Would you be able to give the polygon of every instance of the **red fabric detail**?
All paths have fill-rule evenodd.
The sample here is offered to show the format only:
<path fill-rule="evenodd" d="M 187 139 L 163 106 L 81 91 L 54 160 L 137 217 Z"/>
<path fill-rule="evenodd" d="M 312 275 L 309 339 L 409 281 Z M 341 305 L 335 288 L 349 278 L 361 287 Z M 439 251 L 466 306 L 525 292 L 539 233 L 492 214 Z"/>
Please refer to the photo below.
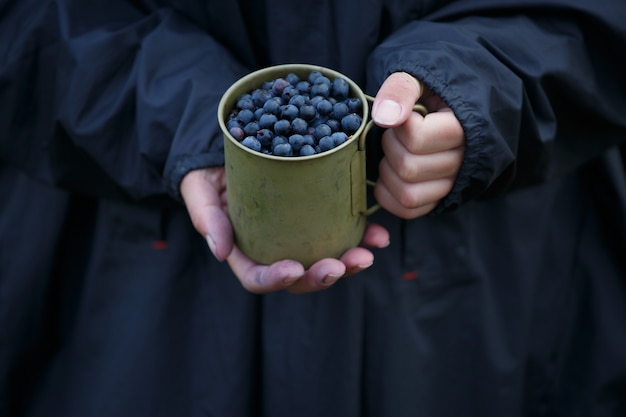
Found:
<path fill-rule="evenodd" d="M 407 281 L 416 279 L 418 277 L 418 273 L 415 271 L 404 272 L 402 279 L 403 277 L 403 280 Z"/>
<path fill-rule="evenodd" d="M 163 250 L 167 248 L 168 246 L 168 245 L 167 241 L 163 240 L 154 240 L 151 245 L 153 249 L 158 250 Z"/>

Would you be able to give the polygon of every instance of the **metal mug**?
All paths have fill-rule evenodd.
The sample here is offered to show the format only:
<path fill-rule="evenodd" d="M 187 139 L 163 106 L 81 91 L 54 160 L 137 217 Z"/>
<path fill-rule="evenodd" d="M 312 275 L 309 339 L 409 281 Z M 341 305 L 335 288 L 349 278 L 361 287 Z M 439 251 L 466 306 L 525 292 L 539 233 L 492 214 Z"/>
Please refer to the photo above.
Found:
<path fill-rule="evenodd" d="M 233 84 L 224 94 L 219 104 L 218 116 L 224 139 L 224 143 L 228 212 L 237 246 L 250 258 L 262 264 L 268 264 L 284 259 L 292 259 L 301 263 L 307 268 L 322 258 L 339 258 L 344 252 L 360 243 L 366 226 L 366 217 L 378 209 L 378 204 L 367 209 L 366 194 L 367 182 L 365 168 L 365 139 L 373 124 L 369 117 L 368 98 L 358 85 L 343 74 L 328 68 L 305 64 L 284 64 L 265 68 L 246 75 Z M 348 140 L 336 148 L 310 156 L 284 157 L 264 154 L 250 149 L 240 143 L 228 132 L 226 121 L 239 96 L 261 86 L 265 82 L 294 73 L 304 79 L 311 71 L 319 71 L 331 80 L 340 76 L 348 82 L 351 96 L 362 100 L 362 124 Z"/>

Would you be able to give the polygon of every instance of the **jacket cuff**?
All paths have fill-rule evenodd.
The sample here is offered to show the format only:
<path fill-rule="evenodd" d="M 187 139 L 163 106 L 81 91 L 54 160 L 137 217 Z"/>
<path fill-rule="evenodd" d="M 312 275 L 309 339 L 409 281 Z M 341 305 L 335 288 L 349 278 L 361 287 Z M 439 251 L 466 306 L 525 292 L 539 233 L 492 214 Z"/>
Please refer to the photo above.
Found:
<path fill-rule="evenodd" d="M 180 191 L 180 185 L 184 176 L 191 171 L 199 169 L 222 166 L 224 165 L 224 157 L 223 152 L 217 152 L 179 155 L 173 158 L 168 164 L 166 168 L 164 177 L 165 187 L 169 195 L 177 201 L 182 202 L 183 200 Z"/>

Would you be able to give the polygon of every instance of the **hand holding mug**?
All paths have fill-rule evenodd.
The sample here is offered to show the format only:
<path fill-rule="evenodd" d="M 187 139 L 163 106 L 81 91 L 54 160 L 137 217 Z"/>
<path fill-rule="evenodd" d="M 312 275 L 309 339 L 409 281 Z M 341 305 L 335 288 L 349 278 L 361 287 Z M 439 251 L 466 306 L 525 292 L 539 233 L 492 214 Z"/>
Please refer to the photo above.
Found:
<path fill-rule="evenodd" d="M 303 293 L 325 289 L 342 277 L 356 273 L 370 266 L 373 261 L 373 253 L 364 247 L 356 247 L 348 250 L 338 259 L 322 259 L 305 270 L 302 264 L 292 260 L 282 260 L 269 265 L 261 265 L 247 257 L 234 245 L 232 229 L 226 209 L 227 200 L 225 190 L 226 185 L 223 167 L 218 167 L 192 171 L 185 176 L 181 185 L 181 193 L 194 226 L 199 233 L 205 237 L 212 252 L 219 261 L 226 260 L 244 288 L 254 293 L 266 293 L 285 289 L 294 293 Z M 389 235 L 386 229 L 374 224 L 369 224 L 366 228 L 362 241 L 362 246 L 383 247 L 389 243 Z"/>
<path fill-rule="evenodd" d="M 382 144 L 385 155 L 380 164 L 379 175 L 374 194 L 380 205 L 390 212 L 402 218 L 408 219 L 415 218 L 428 213 L 450 192 L 463 161 L 465 136 L 461 125 L 450 108 L 437 96 L 425 89 L 423 85 L 407 73 L 395 73 L 390 75 L 380 88 L 372 108 L 372 118 L 377 125 L 387 128 L 382 137 Z M 425 116 L 411 110 L 418 99 L 430 112 Z"/>

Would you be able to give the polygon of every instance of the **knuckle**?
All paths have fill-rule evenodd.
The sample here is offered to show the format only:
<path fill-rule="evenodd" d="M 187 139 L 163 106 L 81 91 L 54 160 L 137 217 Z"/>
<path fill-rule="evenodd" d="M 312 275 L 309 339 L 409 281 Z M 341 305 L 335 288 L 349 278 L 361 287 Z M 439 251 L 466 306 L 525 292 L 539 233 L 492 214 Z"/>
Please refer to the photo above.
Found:
<path fill-rule="evenodd" d="M 399 160 L 396 169 L 397 174 L 402 180 L 409 181 L 419 176 L 420 169 L 411 156 L 405 153 Z"/>
<path fill-rule="evenodd" d="M 411 209 L 420 206 L 420 200 L 419 196 L 405 189 L 400 193 L 398 197 L 398 201 L 402 207 Z"/>

